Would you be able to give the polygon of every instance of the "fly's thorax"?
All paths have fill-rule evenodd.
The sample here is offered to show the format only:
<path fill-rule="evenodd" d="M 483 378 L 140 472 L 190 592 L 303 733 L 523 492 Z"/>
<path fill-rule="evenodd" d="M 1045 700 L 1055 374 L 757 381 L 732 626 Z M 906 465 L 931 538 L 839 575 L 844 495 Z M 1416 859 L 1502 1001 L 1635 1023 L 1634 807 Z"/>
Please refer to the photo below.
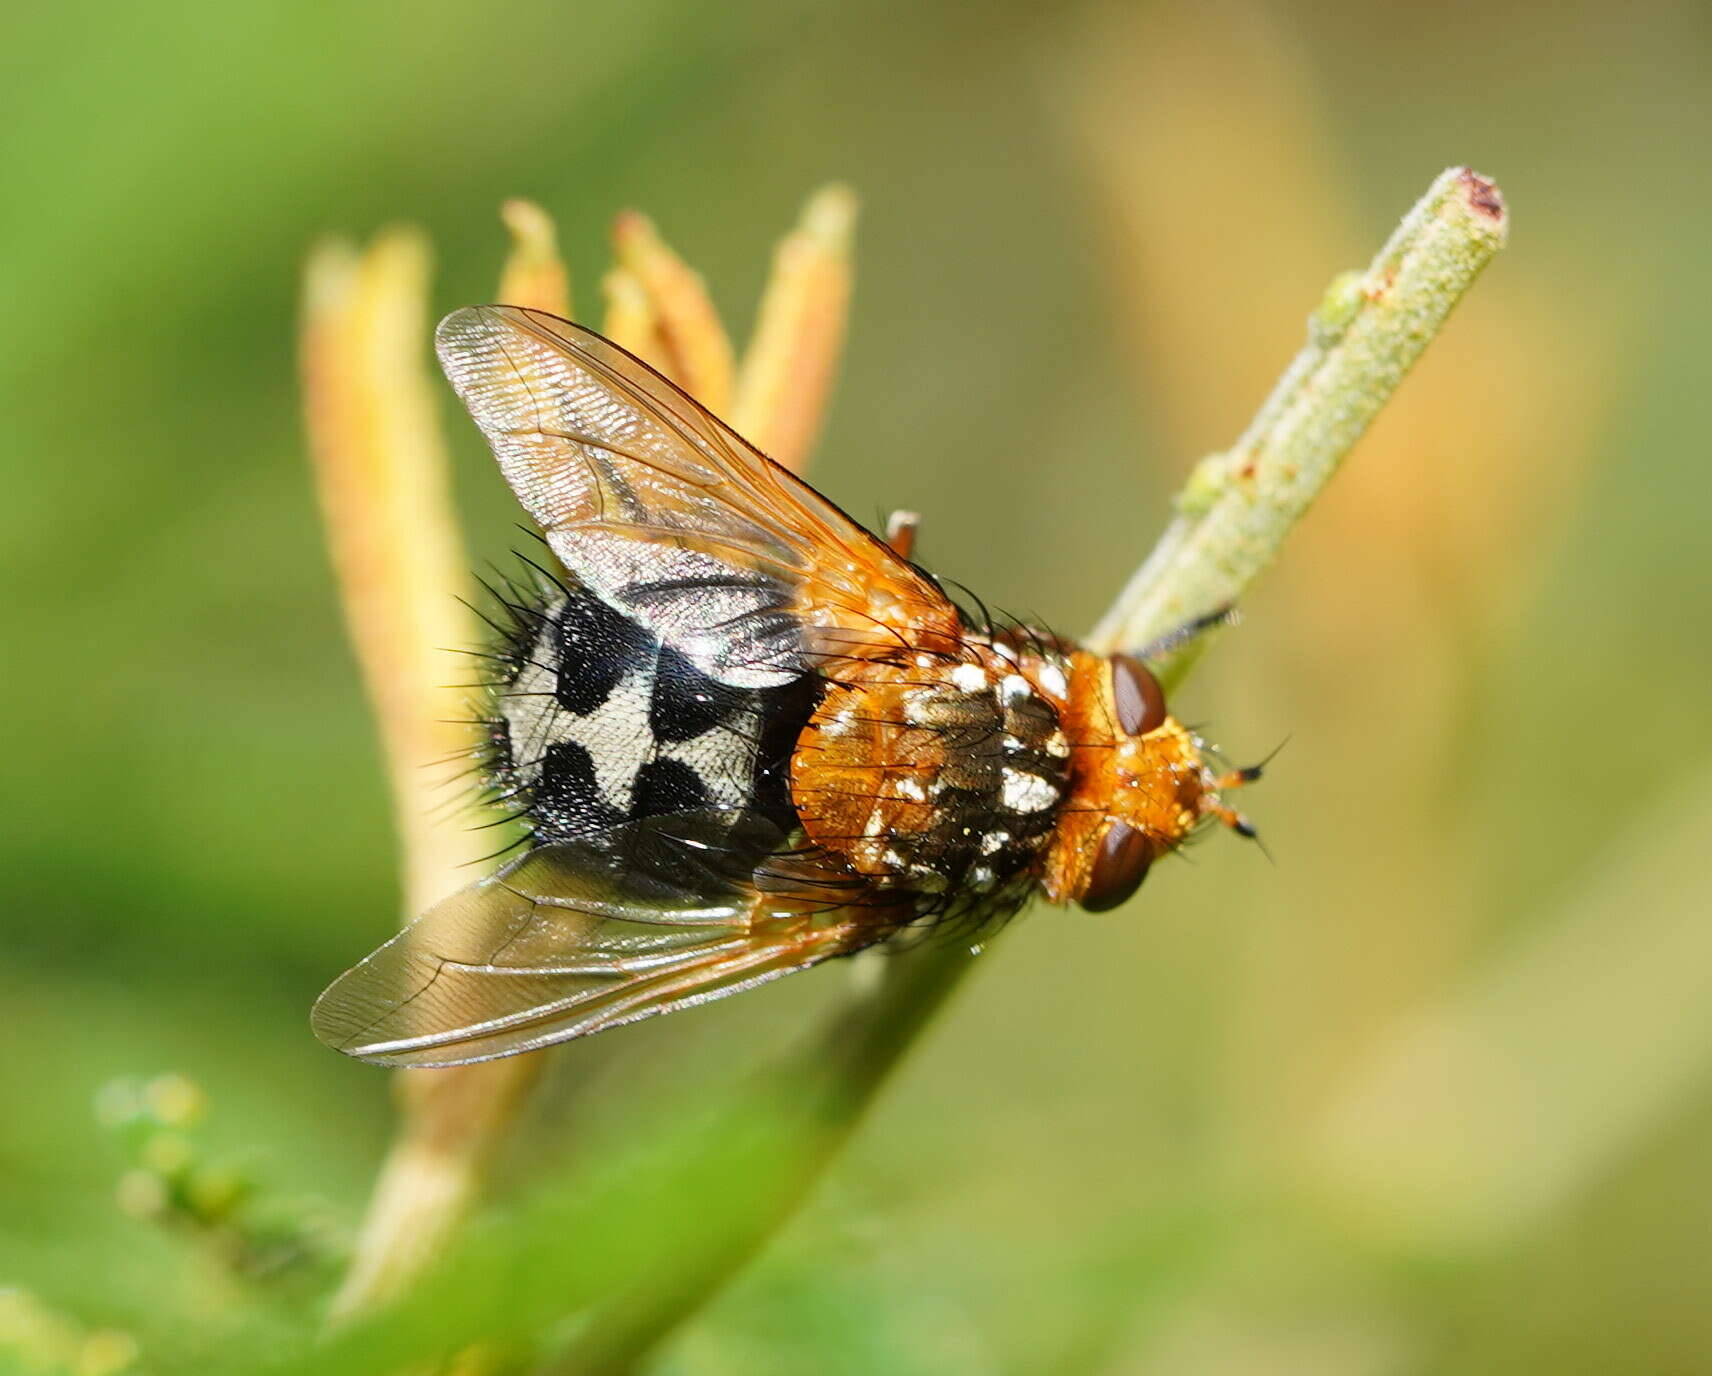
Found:
<path fill-rule="evenodd" d="M 1158 685 L 1140 664 L 1123 656 L 1103 657 L 1078 650 L 1072 657 L 1063 726 L 1072 746 L 1071 784 L 1061 824 L 1043 858 L 1040 882 L 1044 895 L 1053 902 L 1079 902 L 1093 911 L 1115 906 L 1136 889 L 1152 861 L 1179 845 L 1218 799 L 1195 735 L 1167 713 Z"/>
<path fill-rule="evenodd" d="M 791 796 L 808 838 L 842 857 L 855 871 L 879 881 L 929 891 L 986 894 L 1009 889 L 1036 872 L 1071 788 L 1071 748 L 1059 716 L 1068 690 L 1068 657 L 1055 651 L 1024 651 L 969 637 L 956 655 L 919 654 L 887 660 L 849 661 L 838 667 L 791 756 Z"/>

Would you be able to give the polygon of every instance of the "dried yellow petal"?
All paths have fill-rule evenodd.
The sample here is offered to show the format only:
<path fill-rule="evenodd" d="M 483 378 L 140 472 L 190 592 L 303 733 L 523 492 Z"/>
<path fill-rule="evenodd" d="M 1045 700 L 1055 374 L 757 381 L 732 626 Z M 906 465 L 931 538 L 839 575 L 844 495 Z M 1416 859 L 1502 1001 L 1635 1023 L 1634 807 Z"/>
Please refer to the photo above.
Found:
<path fill-rule="evenodd" d="M 702 280 L 663 240 L 649 218 L 633 211 L 620 214 L 613 225 L 613 242 L 620 267 L 630 270 L 645 291 L 654 314 L 665 355 L 656 365 L 710 409 L 723 416 L 730 404 L 733 387 L 734 363 L 732 345 Z"/>
<path fill-rule="evenodd" d="M 568 318 L 572 310 L 568 272 L 558 251 L 556 227 L 551 217 L 541 207 L 528 200 L 513 197 L 502 204 L 500 215 L 514 243 L 502 272 L 497 300 L 503 303 L 531 308 Z"/>
<path fill-rule="evenodd" d="M 799 473 L 805 468 L 821 428 L 846 331 L 853 272 L 851 250 L 857 206 L 855 195 L 848 187 L 833 184 L 817 192 L 806 205 L 798 227 L 779 243 L 754 336 L 744 358 L 730 420 L 738 431 L 782 465 Z"/>
<path fill-rule="evenodd" d="M 634 273 L 621 266 L 610 270 L 603 278 L 602 285 L 607 304 L 603 331 L 608 338 L 638 357 L 663 370 L 666 359 L 657 318 L 646 291 Z"/>
<path fill-rule="evenodd" d="M 444 815 L 442 776 L 424 766 L 477 745 L 475 728 L 456 720 L 468 716 L 464 690 L 445 686 L 468 678 L 468 668 L 444 647 L 474 644 L 474 629 L 458 598 L 466 592 L 462 543 L 450 496 L 446 457 L 426 364 L 429 246 L 415 229 L 392 229 L 362 252 L 342 242 L 316 249 L 307 267 L 300 344 L 308 429 L 318 491 L 351 640 L 382 736 L 405 870 L 404 907 L 410 917 L 470 879 L 463 867 L 492 846 L 472 833 L 465 818 Z"/>

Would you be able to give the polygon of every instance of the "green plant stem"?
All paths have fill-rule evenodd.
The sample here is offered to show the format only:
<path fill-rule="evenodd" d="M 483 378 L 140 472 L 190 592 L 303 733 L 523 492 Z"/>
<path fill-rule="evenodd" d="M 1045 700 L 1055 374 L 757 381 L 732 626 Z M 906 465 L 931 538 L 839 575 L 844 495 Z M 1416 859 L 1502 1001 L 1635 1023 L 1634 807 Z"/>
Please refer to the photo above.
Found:
<path fill-rule="evenodd" d="M 1309 320 L 1308 340 L 1234 447 L 1203 459 L 1178 498 L 1178 517 L 1086 642 L 1100 652 L 1140 648 L 1200 615 L 1236 605 L 1275 557 L 1292 526 L 1302 517 L 1478 275 L 1505 242 L 1509 220 L 1496 185 L 1464 167 L 1443 172 L 1401 223 L 1365 273 L 1346 273 L 1335 279 Z M 1203 635 L 1162 659 L 1158 666 L 1168 686 L 1180 679 L 1210 640 Z"/>
<path fill-rule="evenodd" d="M 1465 168 L 1451 168 L 1436 179 L 1365 272 L 1340 276 L 1310 318 L 1308 341 L 1236 445 L 1201 462 L 1178 500 L 1179 516 L 1087 642 L 1100 651 L 1144 646 L 1205 612 L 1236 604 L 1271 562 L 1285 539 L 1506 237 L 1507 215 L 1497 187 Z M 916 1036 L 976 962 L 969 949 L 945 944 L 887 961 L 876 986 L 852 997 L 828 1027 L 745 1092 L 800 1096 L 800 1129 L 791 1142 L 773 1145 L 771 1199 L 737 1219 L 737 1226 L 674 1259 L 670 1274 L 601 1308 L 560 1360 L 563 1373 L 617 1372 L 631 1369 L 765 1243 L 834 1156 Z M 1202 647 L 1203 638 L 1165 658 L 1160 667 L 1169 686 L 1181 680 Z"/>
<path fill-rule="evenodd" d="M 566 1374 L 631 1372 L 679 1322 L 696 1311 L 761 1248 L 797 1208 L 851 1134 L 884 1081 L 963 976 L 973 957 L 960 945 L 949 960 L 942 951 L 916 953 L 914 958 L 875 954 L 859 958 L 873 962 L 863 974 L 879 974 L 866 989 L 846 997 L 814 1035 L 773 1066 L 764 1067 L 698 1126 L 698 1141 L 749 1142 L 740 1169 L 723 1178 L 748 1205 L 724 1211 L 727 1227 L 686 1226 L 636 1284 L 598 1303 L 571 1349 L 553 1369 Z M 697 1192 L 672 1192 L 687 1207 L 696 1208 Z"/>

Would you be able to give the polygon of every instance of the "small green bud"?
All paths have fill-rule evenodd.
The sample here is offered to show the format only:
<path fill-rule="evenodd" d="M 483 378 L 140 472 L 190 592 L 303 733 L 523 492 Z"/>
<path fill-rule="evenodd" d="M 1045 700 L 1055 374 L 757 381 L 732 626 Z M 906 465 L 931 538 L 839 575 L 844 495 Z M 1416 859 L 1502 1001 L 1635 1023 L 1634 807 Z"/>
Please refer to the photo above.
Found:
<path fill-rule="evenodd" d="M 115 1198 L 120 1209 L 129 1216 L 148 1221 L 163 1218 L 170 1206 L 170 1197 L 167 1185 L 158 1175 L 148 1170 L 135 1169 L 126 1172 L 120 1177 L 115 1190 Z"/>
<path fill-rule="evenodd" d="M 148 1139 L 140 1153 L 141 1165 L 167 1180 L 176 1180 L 185 1176 L 196 1162 L 197 1156 L 196 1148 L 188 1138 L 174 1132 L 156 1132 Z"/>
<path fill-rule="evenodd" d="M 1352 270 L 1340 274 L 1332 281 L 1309 320 L 1310 341 L 1319 348 L 1329 348 L 1341 338 L 1365 302 L 1364 272 Z"/>
<path fill-rule="evenodd" d="M 144 1115 L 144 1106 L 140 1084 L 134 1077 L 122 1077 L 108 1082 L 99 1088 L 94 1098 L 94 1109 L 98 1122 L 107 1129 L 117 1131 L 126 1129 Z"/>
<path fill-rule="evenodd" d="M 209 1167 L 193 1171 L 182 1187 L 186 1206 L 202 1222 L 220 1222 L 228 1218 L 252 1193 L 253 1183 L 239 1172 L 228 1167 Z"/>
<path fill-rule="evenodd" d="M 1206 456 L 1197 464 L 1176 500 L 1178 511 L 1186 517 L 1194 518 L 1204 514 L 1222 493 L 1226 484 L 1228 456 L 1225 452 L 1216 452 Z"/>
<path fill-rule="evenodd" d="M 138 1342 L 131 1335 L 117 1330 L 98 1330 L 89 1334 L 82 1343 L 73 1368 L 76 1376 L 120 1376 L 134 1366 L 139 1354 Z"/>
<path fill-rule="evenodd" d="M 193 1127 L 201 1122 L 206 1113 L 207 1095 L 200 1085 L 182 1074 L 167 1074 L 155 1078 L 144 1087 L 143 1096 L 150 1112 L 161 1125 L 181 1129 Z"/>

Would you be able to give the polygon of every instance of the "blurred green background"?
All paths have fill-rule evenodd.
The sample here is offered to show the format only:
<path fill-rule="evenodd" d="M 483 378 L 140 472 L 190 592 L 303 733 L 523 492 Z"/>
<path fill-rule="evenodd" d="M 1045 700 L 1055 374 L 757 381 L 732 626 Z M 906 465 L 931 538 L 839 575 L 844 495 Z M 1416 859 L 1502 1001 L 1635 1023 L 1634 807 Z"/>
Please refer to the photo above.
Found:
<path fill-rule="evenodd" d="M 496 204 L 526 194 L 557 215 L 580 296 L 592 300 L 613 212 L 638 205 L 701 271 L 741 339 L 776 240 L 813 186 L 840 177 L 863 196 L 852 340 L 814 479 L 857 514 L 919 508 L 925 560 L 1001 606 L 1071 631 L 1089 625 L 1148 547 L 1190 462 L 1242 429 L 1334 272 L 1363 263 L 1442 166 L 1465 161 L 1499 180 L 1514 214 L 1512 240 L 1176 706 L 1241 761 L 1290 742 L 1248 804 L 1278 862 L 1221 841 L 1161 870 L 1121 914 L 1038 911 L 995 945 L 806 1210 L 659 1359 L 665 1372 L 1128 1373 L 1712 1370 L 1712 890 L 1712 554 L 1709 550 L 1712 30 L 1704 5 L 812 4 L 295 4 L 13 7 L 0 26 L 12 73 L 0 94 L 0 300 L 5 790 L 0 973 L 0 1280 L 80 1325 L 134 1334 L 140 1371 L 199 1370 L 228 1333 L 290 1333 L 317 1296 L 257 1299 L 188 1240 L 125 1216 L 113 1199 L 125 1156 L 90 1108 L 111 1077 L 180 1070 L 209 1090 L 208 1151 L 353 1226 L 390 1127 L 385 1077 L 316 1045 L 304 1015 L 322 984 L 387 933 L 396 904 L 385 791 L 318 532 L 297 408 L 293 336 L 301 258 L 318 235 L 414 220 L 436 242 L 438 309 L 490 298 L 503 245 Z M 569 1050 L 500 1170 L 501 1201 L 565 1170 L 577 1143 L 621 1131 L 630 1100 L 786 1040 L 847 978 L 836 968 Z M 472 431 L 446 407 L 475 558 L 522 546 L 513 505 Z"/>

